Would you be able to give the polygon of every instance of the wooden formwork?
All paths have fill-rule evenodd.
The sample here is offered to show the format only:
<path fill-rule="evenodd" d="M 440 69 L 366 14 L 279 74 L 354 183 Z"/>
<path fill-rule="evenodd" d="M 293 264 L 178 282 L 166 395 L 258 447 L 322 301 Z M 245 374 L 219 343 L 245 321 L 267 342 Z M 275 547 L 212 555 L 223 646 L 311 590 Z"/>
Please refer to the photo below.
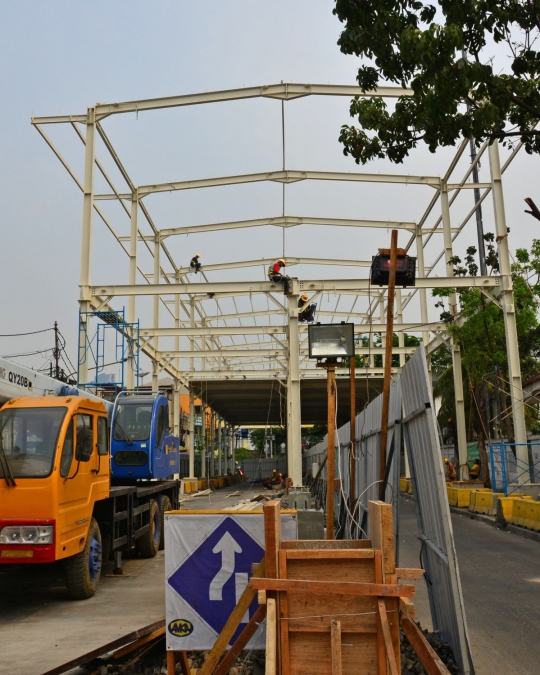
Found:
<path fill-rule="evenodd" d="M 278 500 L 264 504 L 265 526 L 265 558 L 254 570 L 250 581 L 198 675 L 226 675 L 261 623 L 266 618 L 266 675 L 329 675 L 401 675 L 400 624 L 429 675 L 449 675 L 448 671 L 429 645 L 413 620 L 414 608 L 411 599 L 415 594 L 414 585 L 402 582 L 421 578 L 424 570 L 396 568 L 391 504 L 377 501 L 369 502 L 371 540 L 281 541 L 280 505 Z M 260 607 L 226 654 L 222 657 L 243 616 L 257 594 Z M 169 674 L 174 673 L 174 656 L 169 656 Z M 185 653 L 181 659 L 183 673 L 187 674 L 185 668 Z"/>

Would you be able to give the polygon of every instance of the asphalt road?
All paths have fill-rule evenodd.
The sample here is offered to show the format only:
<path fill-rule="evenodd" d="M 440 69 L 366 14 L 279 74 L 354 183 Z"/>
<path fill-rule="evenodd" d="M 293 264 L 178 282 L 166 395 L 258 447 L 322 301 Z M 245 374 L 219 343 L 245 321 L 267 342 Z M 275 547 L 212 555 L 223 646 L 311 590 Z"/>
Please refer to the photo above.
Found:
<path fill-rule="evenodd" d="M 161 551 L 156 558 L 125 560 L 125 577 L 104 576 L 94 598 L 80 602 L 69 601 L 64 586 L 61 566 L 0 568 L 0 675 L 37 675 L 164 616 L 164 557 Z M 540 544 L 467 518 L 453 515 L 453 522 L 476 675 L 536 675 L 540 670 Z M 400 566 L 419 567 L 419 545 L 416 536 L 416 523 L 413 503 L 402 498 L 401 511 Z M 192 509 L 223 509 L 248 496 L 227 497 L 228 493 L 238 490 L 247 491 L 250 487 L 244 483 L 186 503 L 184 507 Z M 429 608 L 424 581 L 418 581 L 418 596 L 415 601 L 417 615 L 423 626 L 430 627 Z"/>
<path fill-rule="evenodd" d="M 540 543 L 503 531 L 465 516 L 453 515 L 452 520 L 473 658 L 477 675 L 537 675 L 540 671 Z M 400 566 L 418 567 L 420 546 L 416 536 L 416 518 L 412 501 L 401 498 Z M 425 582 L 417 582 L 418 597 L 414 600 L 418 618 L 424 627 L 431 627 Z"/>

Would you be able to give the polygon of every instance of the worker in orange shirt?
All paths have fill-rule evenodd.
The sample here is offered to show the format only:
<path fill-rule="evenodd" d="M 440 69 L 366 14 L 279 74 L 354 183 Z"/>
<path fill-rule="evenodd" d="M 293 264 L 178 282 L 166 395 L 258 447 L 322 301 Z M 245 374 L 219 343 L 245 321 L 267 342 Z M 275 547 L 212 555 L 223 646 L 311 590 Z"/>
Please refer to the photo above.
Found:
<path fill-rule="evenodd" d="M 455 481 L 457 476 L 455 467 L 454 466 L 448 459 L 449 458 L 444 458 L 444 462 L 446 470 L 446 475 L 445 477 L 447 482 L 451 482 Z"/>

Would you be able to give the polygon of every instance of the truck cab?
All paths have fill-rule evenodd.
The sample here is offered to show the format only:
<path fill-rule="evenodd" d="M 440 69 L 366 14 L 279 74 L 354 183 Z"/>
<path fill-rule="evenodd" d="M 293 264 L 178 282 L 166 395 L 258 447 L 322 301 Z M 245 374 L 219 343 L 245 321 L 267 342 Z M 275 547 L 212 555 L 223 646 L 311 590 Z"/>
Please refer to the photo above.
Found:
<path fill-rule="evenodd" d="M 108 498 L 110 482 L 108 422 L 106 408 L 102 402 L 77 396 L 60 397 L 49 396 L 38 398 L 24 398 L 8 401 L 0 411 L 0 564 L 51 562 L 75 556 L 85 549 L 95 503 Z M 90 545 L 96 548 L 102 544 L 97 537 Z"/>
<path fill-rule="evenodd" d="M 169 423 L 169 401 L 163 393 L 146 394 L 142 393 L 122 392 L 116 400 L 112 415 L 111 452 L 112 456 L 111 471 L 115 484 L 126 481 L 170 478 L 179 472 L 179 439 L 171 434 Z"/>

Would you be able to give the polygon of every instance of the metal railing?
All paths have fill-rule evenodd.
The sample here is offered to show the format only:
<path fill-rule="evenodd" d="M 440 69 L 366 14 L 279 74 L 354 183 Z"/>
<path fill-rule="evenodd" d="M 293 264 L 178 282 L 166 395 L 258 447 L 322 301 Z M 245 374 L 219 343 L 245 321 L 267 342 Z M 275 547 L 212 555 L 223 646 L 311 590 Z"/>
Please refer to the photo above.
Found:
<path fill-rule="evenodd" d="M 504 492 L 506 497 L 520 488 L 523 483 L 540 483 L 540 445 L 536 443 L 517 444 L 513 443 L 493 443 L 489 445 L 490 457 L 491 481 L 495 492 Z M 528 450 L 529 461 L 525 462 L 516 457 L 515 450 L 516 446 L 526 446 Z"/>

